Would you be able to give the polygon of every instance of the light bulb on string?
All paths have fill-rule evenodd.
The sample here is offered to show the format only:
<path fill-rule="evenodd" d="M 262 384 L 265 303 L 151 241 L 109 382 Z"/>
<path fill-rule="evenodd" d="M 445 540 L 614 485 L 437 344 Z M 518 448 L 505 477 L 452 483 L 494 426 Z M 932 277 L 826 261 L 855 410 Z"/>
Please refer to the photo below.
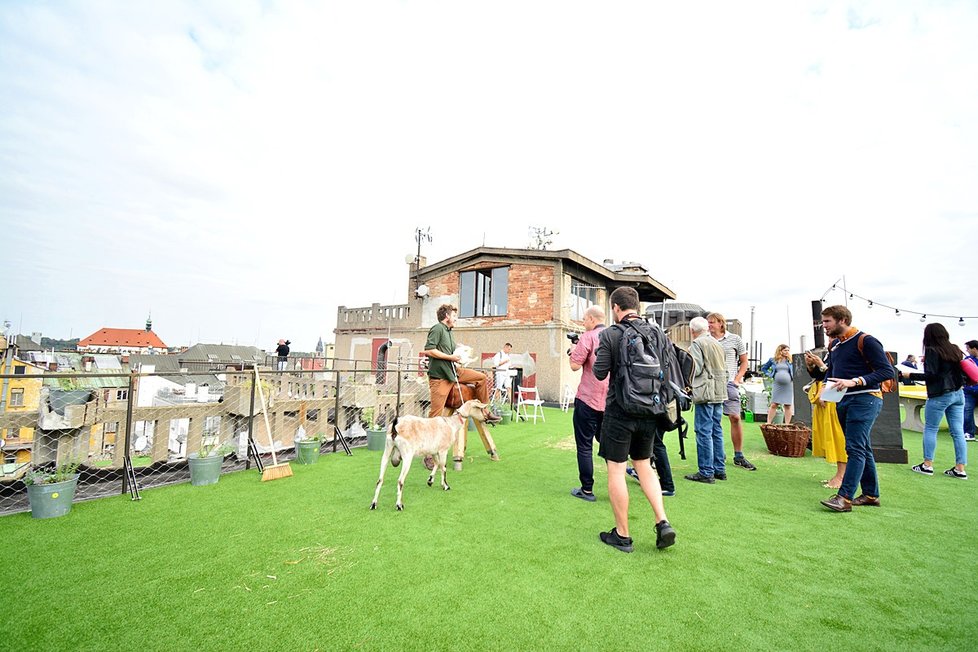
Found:
<path fill-rule="evenodd" d="M 965 321 L 963 317 L 961 317 L 958 322 L 959 326 L 965 326 Z"/>
<path fill-rule="evenodd" d="M 926 322 L 926 314 L 924 314 L 920 317 L 920 321 L 922 322 Z"/>
<path fill-rule="evenodd" d="M 870 309 L 873 307 L 873 302 L 869 300 L 867 308 Z"/>
<path fill-rule="evenodd" d="M 895 315 L 896 317 L 900 317 L 901 315 L 901 313 L 899 309 L 895 309 Z"/>

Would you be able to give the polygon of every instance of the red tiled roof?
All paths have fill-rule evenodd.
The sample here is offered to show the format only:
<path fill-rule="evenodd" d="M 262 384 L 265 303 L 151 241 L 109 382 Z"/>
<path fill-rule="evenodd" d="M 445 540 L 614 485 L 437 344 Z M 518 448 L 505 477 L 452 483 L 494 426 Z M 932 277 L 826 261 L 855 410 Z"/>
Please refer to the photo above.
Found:
<path fill-rule="evenodd" d="M 167 349 L 166 345 L 162 341 L 154 332 L 141 329 L 126 329 L 104 328 L 78 342 L 78 347 L 95 346 L 136 347 L 152 347 L 160 349 Z"/>

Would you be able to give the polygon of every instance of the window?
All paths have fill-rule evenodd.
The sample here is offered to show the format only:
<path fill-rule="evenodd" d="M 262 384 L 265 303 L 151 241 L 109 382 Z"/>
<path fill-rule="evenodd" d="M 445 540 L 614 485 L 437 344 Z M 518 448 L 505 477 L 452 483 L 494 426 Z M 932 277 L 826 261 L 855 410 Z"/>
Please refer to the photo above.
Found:
<path fill-rule="evenodd" d="M 571 296 L 571 312 L 570 317 L 572 320 L 583 321 L 585 315 L 585 311 L 590 307 L 597 304 L 597 296 L 598 288 L 593 286 L 589 286 L 576 279 L 572 279 Z"/>
<path fill-rule="evenodd" d="M 128 390 L 117 390 L 116 393 L 116 400 L 122 401 L 123 400 L 127 400 L 128 396 Z"/>
<path fill-rule="evenodd" d="M 464 272 L 460 272 L 460 317 L 464 318 L 480 316 L 502 316 L 507 313 L 508 301 L 508 267 L 495 268 Z"/>
<path fill-rule="evenodd" d="M 24 407 L 24 389 L 16 388 L 11 388 L 10 393 L 10 407 Z"/>
<path fill-rule="evenodd" d="M 17 366 L 15 367 L 14 368 L 14 374 L 17 375 L 26 375 L 26 367 L 24 366 Z"/>

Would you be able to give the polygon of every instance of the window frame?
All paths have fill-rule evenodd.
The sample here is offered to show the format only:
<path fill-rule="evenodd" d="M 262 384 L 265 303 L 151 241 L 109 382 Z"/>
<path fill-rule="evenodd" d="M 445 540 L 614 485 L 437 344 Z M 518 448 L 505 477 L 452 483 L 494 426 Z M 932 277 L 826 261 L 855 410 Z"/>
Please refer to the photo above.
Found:
<path fill-rule="evenodd" d="M 509 265 L 496 266 L 463 271 L 459 272 L 459 318 L 506 317 L 508 312 Z"/>

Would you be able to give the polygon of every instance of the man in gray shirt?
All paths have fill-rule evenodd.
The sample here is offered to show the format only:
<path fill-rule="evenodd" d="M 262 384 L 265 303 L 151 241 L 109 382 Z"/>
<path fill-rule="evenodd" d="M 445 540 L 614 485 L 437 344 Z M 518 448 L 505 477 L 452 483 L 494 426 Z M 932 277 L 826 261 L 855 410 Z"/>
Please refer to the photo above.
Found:
<path fill-rule="evenodd" d="M 734 448 L 734 464 L 751 471 L 757 468 L 745 458 L 742 451 L 743 439 L 743 426 L 741 418 L 741 408 L 739 386 L 743 381 L 748 365 L 747 347 L 739 335 L 727 332 L 725 316 L 714 311 L 707 316 L 710 334 L 719 342 L 724 351 L 728 374 L 727 399 L 723 405 L 723 413 L 729 418 L 732 443 Z"/>

